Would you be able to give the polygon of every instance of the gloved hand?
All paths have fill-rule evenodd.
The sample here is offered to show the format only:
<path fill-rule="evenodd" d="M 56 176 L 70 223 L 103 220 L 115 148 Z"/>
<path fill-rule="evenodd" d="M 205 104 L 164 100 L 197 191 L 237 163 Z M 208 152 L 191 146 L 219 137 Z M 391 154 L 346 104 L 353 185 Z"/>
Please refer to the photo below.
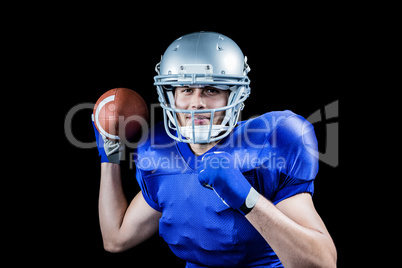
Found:
<path fill-rule="evenodd" d="M 257 202 L 260 194 L 254 189 L 236 166 L 233 158 L 228 152 L 214 152 L 212 153 L 208 153 L 203 156 L 201 166 L 197 169 L 198 173 L 198 179 L 203 186 L 214 190 L 225 203 L 231 207 L 240 211 L 244 215 L 250 212 Z"/>
<path fill-rule="evenodd" d="M 109 139 L 98 131 L 94 123 L 94 117 L 92 114 L 92 123 L 94 130 L 98 149 L 99 153 L 99 156 L 101 156 L 101 163 L 104 162 L 120 164 L 120 155 L 122 151 L 124 148 L 119 141 Z"/>

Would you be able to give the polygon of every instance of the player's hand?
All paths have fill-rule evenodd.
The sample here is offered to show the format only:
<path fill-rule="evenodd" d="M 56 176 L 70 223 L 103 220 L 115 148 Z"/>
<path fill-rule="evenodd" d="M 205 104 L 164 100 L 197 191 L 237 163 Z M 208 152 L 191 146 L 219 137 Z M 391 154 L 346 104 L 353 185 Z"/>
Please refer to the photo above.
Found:
<path fill-rule="evenodd" d="M 255 206 L 259 197 L 259 193 L 254 189 L 236 166 L 233 158 L 228 152 L 214 152 L 212 153 L 208 153 L 203 156 L 202 163 L 198 170 L 198 179 L 203 186 L 214 190 L 224 201 L 228 205 L 233 208 L 238 210 L 245 215 Z"/>
<path fill-rule="evenodd" d="M 95 126 L 93 116 L 92 114 L 92 124 L 94 129 L 99 155 L 101 158 L 101 163 L 104 162 L 120 164 L 120 154 L 123 148 L 123 147 L 119 141 L 117 141 L 109 139 L 105 136 L 100 133 L 99 132 Z"/>

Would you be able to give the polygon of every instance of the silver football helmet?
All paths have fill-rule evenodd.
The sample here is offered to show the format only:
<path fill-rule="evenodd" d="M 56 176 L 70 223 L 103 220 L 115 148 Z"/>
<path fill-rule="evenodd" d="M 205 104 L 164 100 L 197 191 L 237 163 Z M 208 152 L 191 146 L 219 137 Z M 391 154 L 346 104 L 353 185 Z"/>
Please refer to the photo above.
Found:
<path fill-rule="evenodd" d="M 174 41 L 167 49 L 155 69 L 158 74 L 154 78 L 161 106 L 164 112 L 164 123 L 167 134 L 175 140 L 187 143 L 208 143 L 222 139 L 228 135 L 237 123 L 240 111 L 244 108 L 244 102 L 250 94 L 250 81 L 246 74 L 250 71 L 246 58 L 235 42 L 228 37 L 214 32 L 197 32 L 182 36 Z M 179 86 L 200 87 L 211 86 L 223 90 L 230 90 L 228 101 L 226 106 L 217 109 L 185 110 L 176 108 L 174 98 L 174 88 Z M 209 125 L 194 125 L 195 114 L 211 113 Z M 176 113 L 186 113 L 191 115 L 192 126 L 179 126 Z M 213 125 L 214 113 L 225 110 L 225 115 L 220 125 Z"/>

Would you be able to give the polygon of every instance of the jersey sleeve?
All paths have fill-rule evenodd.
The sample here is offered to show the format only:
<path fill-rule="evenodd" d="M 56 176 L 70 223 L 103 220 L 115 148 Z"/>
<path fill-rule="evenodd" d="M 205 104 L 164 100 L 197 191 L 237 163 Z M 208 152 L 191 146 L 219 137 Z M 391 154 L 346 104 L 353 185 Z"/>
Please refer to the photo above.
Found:
<path fill-rule="evenodd" d="M 277 157 L 282 157 L 283 161 L 283 165 L 276 170 L 277 178 L 276 188 L 271 201 L 276 204 L 285 199 L 300 193 L 310 193 L 312 196 L 314 192 L 314 180 L 318 171 L 318 151 L 317 140 L 315 135 L 313 126 L 306 120 L 303 117 L 295 115 L 286 119 L 274 130 L 269 138 L 269 141 L 276 152 Z"/>
<path fill-rule="evenodd" d="M 136 174 L 136 178 L 142 192 L 142 194 L 145 200 L 148 204 L 150 206 L 154 209 L 160 212 L 162 212 L 162 210 L 160 206 L 158 204 L 152 197 L 150 191 L 149 191 L 146 183 L 142 176 L 142 175 L 138 168 L 137 169 Z"/>

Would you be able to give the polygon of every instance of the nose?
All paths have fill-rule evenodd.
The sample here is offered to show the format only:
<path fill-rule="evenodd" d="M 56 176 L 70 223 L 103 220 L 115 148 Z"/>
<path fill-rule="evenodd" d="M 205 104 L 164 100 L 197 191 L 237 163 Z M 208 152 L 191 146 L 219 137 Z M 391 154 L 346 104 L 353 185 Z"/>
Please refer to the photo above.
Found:
<path fill-rule="evenodd" d="M 192 94 L 190 105 L 190 108 L 194 110 L 204 109 L 205 107 L 204 99 L 202 93 L 203 92 L 202 89 L 198 88 L 196 88 L 194 92 L 194 94 Z"/>

